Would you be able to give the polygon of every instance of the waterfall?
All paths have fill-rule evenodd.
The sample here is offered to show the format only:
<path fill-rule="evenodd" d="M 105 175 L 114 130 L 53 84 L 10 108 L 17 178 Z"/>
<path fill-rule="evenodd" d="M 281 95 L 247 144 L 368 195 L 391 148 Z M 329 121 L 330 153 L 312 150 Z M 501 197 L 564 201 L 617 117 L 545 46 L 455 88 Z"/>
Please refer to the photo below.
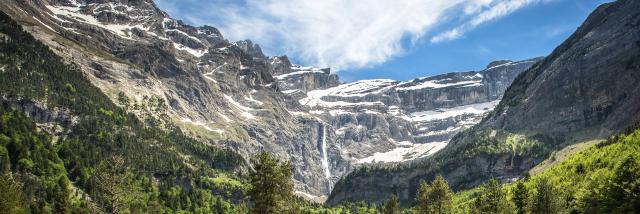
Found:
<path fill-rule="evenodd" d="M 321 146 L 322 154 L 322 166 L 325 173 L 325 178 L 327 179 L 328 183 L 328 188 L 329 192 L 331 192 L 333 185 L 333 183 L 331 179 L 331 173 L 329 168 L 329 164 L 327 150 L 326 142 L 327 134 L 327 129 L 325 125 L 323 125 L 322 132 L 322 142 Z"/>

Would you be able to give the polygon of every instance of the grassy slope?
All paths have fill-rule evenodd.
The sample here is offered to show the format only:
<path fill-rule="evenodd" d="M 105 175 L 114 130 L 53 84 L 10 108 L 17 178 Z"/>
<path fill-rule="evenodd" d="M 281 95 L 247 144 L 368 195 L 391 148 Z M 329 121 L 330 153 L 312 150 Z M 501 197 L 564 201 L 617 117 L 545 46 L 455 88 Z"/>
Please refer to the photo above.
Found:
<path fill-rule="evenodd" d="M 525 181 L 525 185 L 530 189 L 532 189 L 536 181 L 544 177 L 549 178 L 556 188 L 562 192 L 565 199 L 567 209 L 582 212 L 590 205 L 584 202 L 589 201 L 588 197 L 594 197 L 593 193 L 602 194 L 604 190 L 612 186 L 617 185 L 612 183 L 617 168 L 626 161 L 635 161 L 636 165 L 640 165 L 640 128 L 632 133 L 606 141 L 592 141 L 570 146 L 557 153 L 555 161 L 548 160 L 535 167 L 532 171 L 532 177 Z M 473 193 L 477 192 L 479 188 L 475 188 L 457 193 L 454 198 L 454 203 L 458 211 L 469 210 L 468 206 L 473 202 Z M 510 194 L 515 186 L 513 184 L 504 184 L 507 190 Z M 634 203 L 630 201 L 625 203 Z"/>

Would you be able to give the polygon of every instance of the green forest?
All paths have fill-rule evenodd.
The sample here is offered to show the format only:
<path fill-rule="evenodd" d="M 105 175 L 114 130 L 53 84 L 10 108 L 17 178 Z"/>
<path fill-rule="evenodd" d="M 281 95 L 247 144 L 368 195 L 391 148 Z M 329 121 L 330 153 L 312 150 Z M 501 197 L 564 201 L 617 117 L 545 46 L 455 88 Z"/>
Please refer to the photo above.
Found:
<path fill-rule="evenodd" d="M 127 213 L 229 213 L 246 211 L 246 205 L 242 203 L 247 187 L 247 180 L 238 176 L 245 167 L 245 161 L 235 152 L 219 149 L 199 142 L 186 136 L 176 127 L 161 128 L 146 125 L 136 117 L 116 105 L 104 94 L 87 80 L 75 65 L 66 63 L 43 44 L 36 40 L 5 14 L 1 12 L 0 17 L 0 64 L 4 66 L 0 76 L 0 90 L 3 101 L 0 113 L 2 117 L 0 133 L 0 158 L 2 165 L 2 189 L 17 194 L 2 194 L 0 213 L 94 213 L 98 212 Z M 66 131 L 64 138 L 54 139 L 36 127 L 34 121 L 15 109 L 20 105 L 29 102 L 38 103 L 50 109 L 59 109 L 78 118 Z"/>

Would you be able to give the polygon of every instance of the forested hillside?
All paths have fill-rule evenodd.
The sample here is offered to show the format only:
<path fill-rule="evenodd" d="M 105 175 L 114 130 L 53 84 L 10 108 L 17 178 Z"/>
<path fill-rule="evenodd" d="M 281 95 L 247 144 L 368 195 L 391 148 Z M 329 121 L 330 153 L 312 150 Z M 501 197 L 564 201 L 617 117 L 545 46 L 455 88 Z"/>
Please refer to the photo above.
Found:
<path fill-rule="evenodd" d="M 103 212 L 150 212 L 156 210 L 197 212 L 201 213 L 226 212 L 236 209 L 245 209 L 241 202 L 247 186 L 234 172 L 241 172 L 245 161 L 234 152 L 215 148 L 184 136 L 178 128 L 169 124 L 164 127 L 148 126 L 138 118 L 110 101 L 99 89 L 92 85 L 74 65 L 65 63 L 44 45 L 25 32 L 7 15 L 0 12 L 0 91 L 2 98 L 0 141 L 0 154 L 2 158 L 2 186 L 18 193 L 27 200 L 17 200 L 16 209 L 34 213 Z M 40 125 L 51 123 L 62 129 L 60 137 L 52 138 L 45 130 L 46 126 L 37 127 L 32 119 L 42 119 Z M 67 124 L 54 121 L 56 115 L 63 115 Z M 12 196 L 2 194 L 6 198 L 17 199 Z M 24 117 L 25 113 L 30 114 L 31 118 Z M 13 109 L 19 109 L 26 112 L 19 112 Z"/>
<path fill-rule="evenodd" d="M 527 176 L 520 180 L 499 188 L 504 194 L 508 210 L 503 212 L 511 214 L 510 210 L 515 210 L 519 213 L 637 213 L 640 209 L 640 130 L 635 125 L 624 134 L 610 138 L 571 156 L 548 169 L 531 177 Z M 479 203 L 487 184 L 480 187 L 458 193 L 455 198 L 456 206 L 456 211 L 465 213 L 474 211 L 484 207 Z M 491 201 L 499 201 L 496 197 Z"/>

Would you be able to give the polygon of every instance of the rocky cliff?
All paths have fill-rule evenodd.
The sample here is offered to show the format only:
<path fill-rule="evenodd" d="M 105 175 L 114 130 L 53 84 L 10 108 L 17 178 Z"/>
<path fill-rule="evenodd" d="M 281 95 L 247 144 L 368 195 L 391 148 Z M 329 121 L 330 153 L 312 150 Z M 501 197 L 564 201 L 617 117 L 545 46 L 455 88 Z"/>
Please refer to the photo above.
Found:
<path fill-rule="evenodd" d="M 477 185 L 491 177 L 496 177 L 504 181 L 513 180 L 546 158 L 554 151 L 572 143 L 607 137 L 624 129 L 638 120 L 640 111 L 640 72 L 640 1 L 621 0 L 612 3 L 604 4 L 594 11 L 577 31 L 548 56 L 517 77 L 505 93 L 495 110 L 474 127 L 460 133 L 442 150 L 426 160 L 391 166 L 385 166 L 361 169 L 347 176 L 337 184 L 328 203 L 363 200 L 379 202 L 395 192 L 402 201 L 412 201 L 420 180 L 431 180 L 437 175 L 443 175 L 455 189 L 464 189 Z"/>
<path fill-rule="evenodd" d="M 216 28 L 208 26 L 194 27 L 172 18 L 162 11 L 150 0 L 28 0 L 24 1 L 10 0 L 0 5 L 0 9 L 13 17 L 30 33 L 66 60 L 77 64 L 89 79 L 113 100 L 141 118 L 154 117 L 176 124 L 204 143 L 235 150 L 247 158 L 262 150 L 275 153 L 282 158 L 291 160 L 294 166 L 294 178 L 298 193 L 310 198 L 328 194 L 336 181 L 359 165 L 377 162 L 400 162 L 426 157 L 445 146 L 452 136 L 478 122 L 489 111 L 494 108 L 504 91 L 516 76 L 534 64 L 538 59 L 517 62 L 497 60 L 482 71 L 459 72 L 401 82 L 392 80 L 367 80 L 344 84 L 327 68 L 317 68 L 292 64 L 286 56 L 267 57 L 258 45 L 248 40 L 229 43 Z M 156 104 L 164 108 L 148 110 Z"/>

